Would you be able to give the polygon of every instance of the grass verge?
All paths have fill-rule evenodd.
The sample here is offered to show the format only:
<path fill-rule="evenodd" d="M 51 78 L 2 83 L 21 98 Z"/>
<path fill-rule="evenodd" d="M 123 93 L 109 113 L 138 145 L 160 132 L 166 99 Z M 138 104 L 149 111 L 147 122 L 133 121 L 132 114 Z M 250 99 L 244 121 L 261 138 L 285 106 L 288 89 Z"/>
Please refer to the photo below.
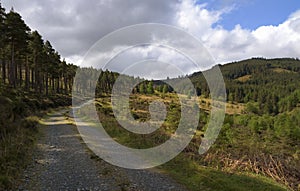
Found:
<path fill-rule="evenodd" d="M 31 116 L 24 119 L 20 122 L 12 123 L 11 124 L 7 123 L 7 129 L 1 129 L 0 152 L 1 152 L 0 159 L 0 190 L 14 189 L 14 186 L 17 185 L 22 171 L 29 163 L 34 148 L 35 142 L 38 136 L 38 130 L 37 128 L 38 118 L 34 116 Z"/>
<path fill-rule="evenodd" d="M 45 112 L 51 108 L 54 108 L 71 104 L 71 97 L 67 95 L 60 95 L 44 96 L 28 92 L 25 92 L 20 89 L 11 89 L 7 88 L 5 92 L 3 91 L 0 92 L 0 190 L 15 190 L 20 181 L 20 179 L 22 172 L 31 161 L 32 154 L 34 150 L 35 143 L 39 135 L 39 133 L 37 125 L 40 117 L 45 114 Z"/>
<path fill-rule="evenodd" d="M 204 190 L 217 191 L 221 190 L 224 191 L 231 191 L 235 190 L 244 191 L 262 191 L 266 190 L 279 191 L 289 190 L 288 189 L 272 180 L 268 178 L 262 176 L 249 173 L 227 173 L 222 171 L 207 167 L 202 166 L 191 160 L 185 157 L 183 153 L 172 160 L 158 168 L 162 170 L 171 176 L 180 183 L 186 186 L 189 190 L 194 191 Z"/>

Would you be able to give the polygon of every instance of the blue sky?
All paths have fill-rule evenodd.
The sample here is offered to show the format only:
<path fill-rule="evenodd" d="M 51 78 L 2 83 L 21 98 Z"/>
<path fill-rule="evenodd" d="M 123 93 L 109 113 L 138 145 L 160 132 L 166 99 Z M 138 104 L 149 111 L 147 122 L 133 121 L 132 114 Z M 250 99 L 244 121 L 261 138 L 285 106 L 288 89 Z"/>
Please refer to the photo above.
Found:
<path fill-rule="evenodd" d="M 243 28 L 253 30 L 261 26 L 270 25 L 277 25 L 282 23 L 288 18 L 290 14 L 300 9 L 300 0 L 238 0 L 215 0 L 207 1 L 199 0 L 198 2 L 199 4 L 206 3 L 209 10 L 217 10 L 226 6 L 233 6 L 233 9 L 228 13 L 223 15 L 221 20 L 216 24 L 222 25 L 224 29 L 231 30 L 238 24 L 242 26 Z"/>

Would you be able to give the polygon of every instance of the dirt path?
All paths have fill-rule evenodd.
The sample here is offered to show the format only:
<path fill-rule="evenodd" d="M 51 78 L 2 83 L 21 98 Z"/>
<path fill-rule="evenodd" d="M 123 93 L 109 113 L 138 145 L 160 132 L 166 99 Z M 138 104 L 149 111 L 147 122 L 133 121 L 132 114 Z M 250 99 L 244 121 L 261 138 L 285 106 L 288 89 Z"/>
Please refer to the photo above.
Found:
<path fill-rule="evenodd" d="M 98 159 L 90 152 L 82 141 L 75 126 L 71 124 L 65 114 L 69 110 L 65 110 L 48 115 L 42 121 L 41 129 L 43 135 L 38 142 L 37 150 L 33 158 L 33 163 L 25 172 L 24 179 L 24 183 L 20 186 L 19 190 L 70 190 L 107 190 L 111 191 L 126 190 L 177 190 L 186 190 L 183 186 L 179 185 L 175 181 L 164 175 L 152 170 L 129 170 L 113 166 L 103 161 Z"/>

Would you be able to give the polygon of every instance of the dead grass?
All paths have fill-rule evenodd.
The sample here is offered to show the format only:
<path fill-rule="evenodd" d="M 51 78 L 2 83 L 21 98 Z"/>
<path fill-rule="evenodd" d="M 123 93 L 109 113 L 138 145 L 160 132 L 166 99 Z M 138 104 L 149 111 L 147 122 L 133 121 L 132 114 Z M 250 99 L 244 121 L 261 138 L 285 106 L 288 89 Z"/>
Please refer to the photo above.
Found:
<path fill-rule="evenodd" d="M 246 82 L 251 79 L 252 75 L 246 75 L 242 76 L 238 78 L 234 79 L 237 81 L 244 82 L 242 83 Z"/>
<path fill-rule="evenodd" d="M 296 72 L 289 70 L 281 68 L 273 68 L 272 71 L 278 73 L 296 73 Z"/>
<path fill-rule="evenodd" d="M 226 114 L 232 115 L 235 114 L 242 114 L 245 108 L 245 104 L 239 103 L 228 103 L 227 101 L 226 106 Z M 200 97 L 199 96 L 198 101 L 200 108 L 208 112 L 211 110 L 211 104 L 212 100 L 206 98 Z"/>

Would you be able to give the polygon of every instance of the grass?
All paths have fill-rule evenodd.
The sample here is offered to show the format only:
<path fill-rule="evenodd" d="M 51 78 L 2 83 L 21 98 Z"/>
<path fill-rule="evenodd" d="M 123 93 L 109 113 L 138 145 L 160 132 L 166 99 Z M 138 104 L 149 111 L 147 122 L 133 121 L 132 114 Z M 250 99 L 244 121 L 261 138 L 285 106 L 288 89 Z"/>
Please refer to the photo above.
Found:
<path fill-rule="evenodd" d="M 286 190 L 288 189 L 271 179 L 263 176 L 254 174 L 249 171 L 226 171 L 222 168 L 219 168 L 212 165 L 211 167 L 203 166 L 202 156 L 198 156 L 197 150 L 201 141 L 202 129 L 205 125 L 204 121 L 200 121 L 197 133 L 187 149 L 174 159 L 159 167 L 159 169 L 168 174 L 191 190 L 241 190 L 253 190 L 257 191 L 264 190 Z M 122 128 L 114 118 L 110 104 L 110 99 L 106 97 L 97 100 L 96 104 L 99 114 L 100 121 L 110 136 L 114 138 L 118 142 L 126 146 L 134 148 L 149 148 L 165 142 L 174 131 L 180 114 L 178 99 L 175 95 L 168 94 L 164 96 L 163 101 L 166 105 L 168 113 L 165 121 L 161 128 L 151 134 L 143 135 L 134 134 Z M 150 102 L 161 98 L 159 95 L 150 96 L 148 95 L 133 95 L 130 100 L 131 111 L 135 116 L 136 120 L 143 121 L 149 120 L 148 106 Z M 200 102 L 210 103 L 210 100 L 200 98 Z M 227 145 L 227 142 L 223 143 L 221 139 L 217 144 Z M 201 120 L 206 120 L 205 116 L 200 117 Z M 243 106 L 232 104 L 232 106 L 239 107 Z M 222 146 L 215 149 L 222 149 Z M 237 111 L 232 111 L 232 113 L 236 113 Z M 197 155 L 196 158 L 192 156 Z"/>
<path fill-rule="evenodd" d="M 226 114 L 232 115 L 235 114 L 242 114 L 245 109 L 245 104 L 239 103 L 226 103 Z M 199 97 L 198 100 L 199 107 L 204 110 L 208 112 L 211 110 L 211 104 L 212 100 L 207 98 Z"/>
<path fill-rule="evenodd" d="M 240 82 L 244 82 L 242 83 L 246 82 L 251 79 L 252 76 L 250 75 L 246 75 L 239 77 L 236 79 L 234 79 Z"/>
<path fill-rule="evenodd" d="M 264 191 L 262 190 L 282 191 L 287 190 L 284 186 L 280 185 L 272 180 L 268 178 L 258 175 L 247 173 L 227 173 L 222 171 L 207 167 L 202 166 L 193 161 L 189 159 L 182 153 L 174 159 L 163 165 L 159 168 L 165 171 L 173 177 L 180 183 L 184 184 L 189 190 L 194 191 L 204 190 L 217 191 L 221 190 L 224 191 L 232 191 L 236 190 L 243 191 Z"/>
<path fill-rule="evenodd" d="M 71 104 L 71 100 L 70 96 L 62 95 L 43 96 L 29 92 L 25 92 L 21 89 L 16 89 L 6 88 L 5 91 L 0 91 L 0 169 L 0 190 L 14 190 L 20 181 L 20 177 L 22 172 L 31 161 L 33 151 L 35 147 L 35 143 L 39 134 L 37 125 L 39 121 L 39 117 L 45 114 L 46 111 L 52 108 Z"/>
<path fill-rule="evenodd" d="M 14 186 L 18 184 L 18 179 L 21 174 L 22 170 L 29 164 L 35 143 L 36 139 L 37 139 L 38 131 L 36 127 L 37 124 L 36 117 L 28 117 L 20 123 L 9 124 L 8 127 L 12 128 L 10 132 L 3 130 L 1 131 L 2 137 L 0 144 L 1 155 L 0 158 L 0 189 L 10 189 Z"/>
<path fill-rule="evenodd" d="M 272 71 L 276 73 L 297 73 L 295 72 L 294 71 L 281 68 L 273 68 Z"/>

